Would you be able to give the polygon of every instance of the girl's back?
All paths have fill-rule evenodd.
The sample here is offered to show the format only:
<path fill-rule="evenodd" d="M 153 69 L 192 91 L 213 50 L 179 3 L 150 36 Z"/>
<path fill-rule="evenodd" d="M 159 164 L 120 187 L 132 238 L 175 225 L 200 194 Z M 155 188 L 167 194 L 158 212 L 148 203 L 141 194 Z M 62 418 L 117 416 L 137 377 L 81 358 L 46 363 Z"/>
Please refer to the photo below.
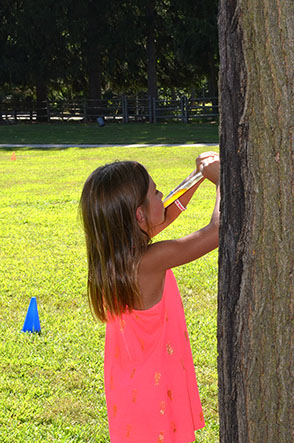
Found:
<path fill-rule="evenodd" d="M 155 442 L 186 442 L 194 440 L 194 430 L 204 427 L 204 420 L 196 381 L 194 368 L 182 303 L 175 279 L 171 270 L 167 270 L 163 293 L 160 301 L 148 310 L 134 310 L 119 317 L 112 318 L 107 324 L 105 350 L 105 385 L 111 442 L 115 443 L 130 442 L 150 443 Z"/>

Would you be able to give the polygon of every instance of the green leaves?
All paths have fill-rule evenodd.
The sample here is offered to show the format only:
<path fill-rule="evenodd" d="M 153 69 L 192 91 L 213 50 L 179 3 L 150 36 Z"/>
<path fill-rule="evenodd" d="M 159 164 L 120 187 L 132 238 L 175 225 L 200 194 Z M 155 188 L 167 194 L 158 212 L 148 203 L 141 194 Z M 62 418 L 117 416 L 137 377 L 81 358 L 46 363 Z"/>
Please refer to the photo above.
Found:
<path fill-rule="evenodd" d="M 0 8 L 1 18 L 0 42 L 1 82 L 12 91 L 24 87 L 33 95 L 38 82 L 44 82 L 50 96 L 61 94 L 68 98 L 73 95 L 82 94 L 94 99 L 101 93 L 122 94 L 132 95 L 142 91 L 147 92 L 147 84 L 149 76 L 147 70 L 147 41 L 151 39 L 154 45 L 154 68 L 159 89 L 189 88 L 190 91 L 212 75 L 210 63 L 214 63 L 216 72 L 218 52 L 217 37 L 217 0 L 180 0 L 155 0 L 147 3 L 140 0 L 85 1 L 69 0 L 58 2 L 51 0 L 9 2 L 2 0 Z"/>

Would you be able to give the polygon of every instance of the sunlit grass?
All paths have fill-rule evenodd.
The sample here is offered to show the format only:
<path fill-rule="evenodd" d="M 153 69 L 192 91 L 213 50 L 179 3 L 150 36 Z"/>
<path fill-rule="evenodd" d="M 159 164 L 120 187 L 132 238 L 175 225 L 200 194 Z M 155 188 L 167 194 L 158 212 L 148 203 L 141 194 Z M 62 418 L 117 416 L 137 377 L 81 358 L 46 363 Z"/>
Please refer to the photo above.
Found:
<path fill-rule="evenodd" d="M 16 161 L 10 161 L 11 151 L 0 151 L 0 229 L 1 237 L 0 260 L 0 331 L 1 335 L 0 354 L 0 442 L 108 442 L 107 418 L 103 387 L 103 362 L 104 326 L 94 322 L 89 311 L 86 295 L 86 259 L 83 233 L 78 215 L 78 203 L 83 183 L 91 171 L 99 165 L 118 159 L 136 159 L 145 165 L 165 195 L 193 169 L 195 158 L 203 148 L 118 148 L 47 150 L 16 150 Z M 218 440 L 216 349 L 216 305 L 217 251 L 199 260 L 174 270 L 184 302 L 187 322 L 206 421 L 206 429 L 197 432 L 197 442 L 214 443 Z M 208 222 L 214 203 L 215 186 L 204 181 L 185 213 L 158 238 L 174 238 L 196 230 Z M 21 331 L 31 296 L 36 296 L 42 330 L 40 335 L 32 335 Z"/>

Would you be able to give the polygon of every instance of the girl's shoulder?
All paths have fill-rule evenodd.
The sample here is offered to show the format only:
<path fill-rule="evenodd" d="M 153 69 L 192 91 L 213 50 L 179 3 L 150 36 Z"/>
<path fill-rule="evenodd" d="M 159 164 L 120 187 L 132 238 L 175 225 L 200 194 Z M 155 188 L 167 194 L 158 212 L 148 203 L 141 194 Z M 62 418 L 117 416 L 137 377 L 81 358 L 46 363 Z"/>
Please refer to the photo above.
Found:
<path fill-rule="evenodd" d="M 168 250 L 171 245 L 172 241 L 167 239 L 166 241 L 162 241 L 154 242 L 148 246 L 141 259 L 140 266 L 145 273 L 154 272 L 158 272 L 158 271 L 162 272 L 170 268 L 170 266 L 166 265 L 166 257 L 168 253 Z"/>
<path fill-rule="evenodd" d="M 174 267 L 180 265 L 175 258 L 177 254 L 178 244 L 179 240 L 167 240 L 155 242 L 149 245 L 148 246 L 141 259 L 140 268 L 144 274 L 149 274 L 151 279 L 153 274 L 163 274 L 166 270 Z"/>

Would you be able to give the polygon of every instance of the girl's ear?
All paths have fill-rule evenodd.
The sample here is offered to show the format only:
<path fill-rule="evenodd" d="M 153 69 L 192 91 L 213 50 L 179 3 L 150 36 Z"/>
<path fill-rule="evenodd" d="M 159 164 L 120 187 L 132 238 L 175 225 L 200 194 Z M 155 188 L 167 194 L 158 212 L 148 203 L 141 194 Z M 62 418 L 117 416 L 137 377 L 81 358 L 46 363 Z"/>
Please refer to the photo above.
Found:
<path fill-rule="evenodd" d="M 140 224 L 144 223 L 145 219 L 143 209 L 142 211 L 142 207 L 138 207 L 136 211 L 136 218 L 139 224 Z"/>
<path fill-rule="evenodd" d="M 142 207 L 143 206 L 141 206 L 137 208 L 136 212 L 136 216 L 137 222 L 140 228 L 140 229 L 146 233 L 148 233 L 149 228 L 148 225 L 148 220 Z"/>

